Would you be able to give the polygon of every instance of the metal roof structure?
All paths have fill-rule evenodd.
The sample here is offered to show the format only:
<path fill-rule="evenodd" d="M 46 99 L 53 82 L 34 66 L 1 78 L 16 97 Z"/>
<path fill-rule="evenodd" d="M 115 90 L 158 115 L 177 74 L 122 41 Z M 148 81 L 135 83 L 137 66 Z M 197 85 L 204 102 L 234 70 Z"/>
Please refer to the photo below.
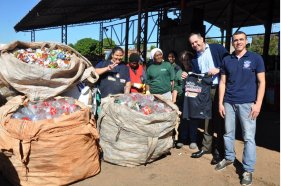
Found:
<path fill-rule="evenodd" d="M 138 14 L 138 3 L 141 2 L 142 11 L 156 11 L 162 8 L 180 8 L 183 3 L 188 7 L 201 9 L 204 16 L 204 20 L 220 28 L 225 29 L 227 28 L 228 17 L 229 11 L 233 11 L 232 17 L 233 21 L 232 27 L 237 27 L 259 25 L 265 24 L 269 19 L 274 23 L 280 22 L 280 4 L 279 0 L 140 0 L 142 1 L 134 0 L 78 0 L 41 0 L 22 20 L 13 27 L 17 31 L 24 31 L 67 25 L 94 22 L 126 17 Z M 227 9 L 229 3 L 233 3 L 232 10 Z"/>

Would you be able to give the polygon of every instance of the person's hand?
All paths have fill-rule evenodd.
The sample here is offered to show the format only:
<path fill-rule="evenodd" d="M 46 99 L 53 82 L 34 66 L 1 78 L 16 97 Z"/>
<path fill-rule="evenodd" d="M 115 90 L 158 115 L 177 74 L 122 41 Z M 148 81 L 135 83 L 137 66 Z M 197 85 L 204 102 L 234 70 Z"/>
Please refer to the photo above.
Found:
<path fill-rule="evenodd" d="M 107 70 L 109 71 L 115 68 L 118 64 L 116 63 L 112 63 L 114 64 L 111 64 L 107 66 Z"/>
<path fill-rule="evenodd" d="M 211 68 L 210 70 L 209 68 L 208 75 L 212 75 L 212 76 L 217 74 L 221 71 L 217 68 Z"/>
<path fill-rule="evenodd" d="M 146 92 L 146 96 L 147 95 L 151 94 L 149 90 L 147 90 Z"/>
<path fill-rule="evenodd" d="M 257 105 L 258 104 L 253 104 L 251 108 L 250 116 L 249 117 L 253 120 L 255 120 L 258 116 L 260 112 L 261 106 Z"/>
<path fill-rule="evenodd" d="M 225 109 L 223 104 L 220 104 L 219 107 L 219 112 L 222 118 L 226 117 L 225 116 Z"/>
<path fill-rule="evenodd" d="M 182 80 L 183 79 L 186 79 L 188 75 L 186 71 L 185 73 L 184 70 L 181 75 Z"/>
<path fill-rule="evenodd" d="M 133 87 L 138 88 L 136 89 L 141 89 L 143 86 L 143 84 L 139 83 L 133 83 Z"/>

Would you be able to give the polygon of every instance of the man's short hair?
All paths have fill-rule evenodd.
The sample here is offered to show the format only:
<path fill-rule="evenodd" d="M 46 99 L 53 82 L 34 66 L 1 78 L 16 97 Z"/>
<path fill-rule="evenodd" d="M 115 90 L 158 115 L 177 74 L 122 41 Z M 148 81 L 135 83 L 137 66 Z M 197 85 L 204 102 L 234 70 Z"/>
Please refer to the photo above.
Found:
<path fill-rule="evenodd" d="M 233 36 L 237 35 L 244 34 L 246 39 L 247 39 L 247 34 L 246 36 L 245 32 L 241 31 L 237 31 L 233 34 L 232 38 L 233 40 Z"/>
<path fill-rule="evenodd" d="M 129 62 L 139 62 L 140 61 L 140 57 L 139 54 L 135 53 L 132 53 L 129 57 Z"/>
<path fill-rule="evenodd" d="M 205 38 L 199 33 L 191 33 L 188 38 L 192 37 L 192 36 L 196 35 L 200 38 Z"/>
<path fill-rule="evenodd" d="M 190 38 L 191 37 L 195 35 L 199 38 L 202 38 L 203 40 L 203 42 L 205 42 L 205 38 L 200 34 L 202 33 L 196 32 L 198 33 L 193 32 L 195 33 L 191 33 L 188 38 L 189 40 Z"/>

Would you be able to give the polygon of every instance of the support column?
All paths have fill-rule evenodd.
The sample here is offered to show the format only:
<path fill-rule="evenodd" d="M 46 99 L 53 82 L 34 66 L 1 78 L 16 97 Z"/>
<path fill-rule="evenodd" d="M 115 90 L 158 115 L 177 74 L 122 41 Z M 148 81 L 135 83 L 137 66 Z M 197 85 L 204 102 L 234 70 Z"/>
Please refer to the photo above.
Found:
<path fill-rule="evenodd" d="M 267 10 L 268 10 L 267 14 L 267 18 L 265 24 L 264 23 L 265 31 L 264 39 L 263 50 L 263 57 L 266 63 L 268 56 L 269 47 L 270 41 L 270 37 L 272 24 L 273 12 L 273 8 L 274 4 L 273 0 L 269 0 L 268 2 L 268 6 Z"/>
<path fill-rule="evenodd" d="M 103 22 L 100 23 L 99 34 L 99 43 L 100 41 L 99 48 L 99 55 L 102 56 L 103 54 L 103 28 L 104 30 L 103 26 Z"/>
<path fill-rule="evenodd" d="M 235 0 L 231 0 L 229 3 L 228 8 L 227 23 L 226 34 L 225 47 L 228 52 L 230 52 L 231 40 L 232 32 L 233 20 L 234 12 L 233 14 L 234 10 L 235 6 L 234 7 L 235 3 Z"/>
<path fill-rule="evenodd" d="M 129 36 L 129 21 L 130 17 L 126 17 L 126 26 L 125 30 L 126 28 L 125 35 L 125 61 L 127 64 L 128 60 L 128 50 Z"/>
<path fill-rule="evenodd" d="M 220 30 L 221 32 L 221 45 L 225 44 L 224 43 L 224 29 L 221 28 Z"/>
<path fill-rule="evenodd" d="M 35 42 L 35 30 L 33 30 L 35 29 L 31 30 L 31 42 Z"/>
<path fill-rule="evenodd" d="M 140 52 L 140 47 L 141 33 L 141 16 L 142 10 L 141 12 L 142 8 L 142 1 L 140 0 L 138 0 L 138 27 L 137 42 L 137 51 Z"/>
<path fill-rule="evenodd" d="M 147 11 L 143 10 L 145 11 L 142 10 L 142 1 L 140 0 L 138 0 L 138 29 L 137 46 L 137 51 L 139 52 L 142 57 L 144 61 L 145 64 L 146 62 L 146 58 L 147 40 L 147 31 L 148 19 L 148 15 Z"/>
<path fill-rule="evenodd" d="M 159 12 L 158 10 L 158 16 L 157 25 L 158 23 L 157 28 L 157 42 L 156 46 L 157 48 L 161 48 L 160 37 L 161 33 L 160 35 L 161 31 L 160 26 L 163 19 L 163 15 L 161 14 L 163 14 L 163 10 L 161 8 Z"/>
<path fill-rule="evenodd" d="M 67 25 L 62 25 L 61 30 L 62 28 L 61 37 L 61 43 L 67 44 Z"/>

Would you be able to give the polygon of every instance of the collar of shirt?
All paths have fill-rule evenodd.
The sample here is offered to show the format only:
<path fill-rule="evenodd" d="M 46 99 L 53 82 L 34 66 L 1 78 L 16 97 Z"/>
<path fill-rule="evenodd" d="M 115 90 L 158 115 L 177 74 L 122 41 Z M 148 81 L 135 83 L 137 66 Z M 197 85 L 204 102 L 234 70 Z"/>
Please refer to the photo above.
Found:
<path fill-rule="evenodd" d="M 197 56 L 201 56 L 208 48 L 209 50 L 209 46 L 206 42 L 204 51 L 200 52 L 197 52 Z"/>
<path fill-rule="evenodd" d="M 238 58 L 234 50 L 231 54 L 231 58 Z M 244 57 L 248 57 L 249 56 L 249 52 L 247 50 L 246 52 L 242 57 L 241 55 L 240 59 Z"/>

